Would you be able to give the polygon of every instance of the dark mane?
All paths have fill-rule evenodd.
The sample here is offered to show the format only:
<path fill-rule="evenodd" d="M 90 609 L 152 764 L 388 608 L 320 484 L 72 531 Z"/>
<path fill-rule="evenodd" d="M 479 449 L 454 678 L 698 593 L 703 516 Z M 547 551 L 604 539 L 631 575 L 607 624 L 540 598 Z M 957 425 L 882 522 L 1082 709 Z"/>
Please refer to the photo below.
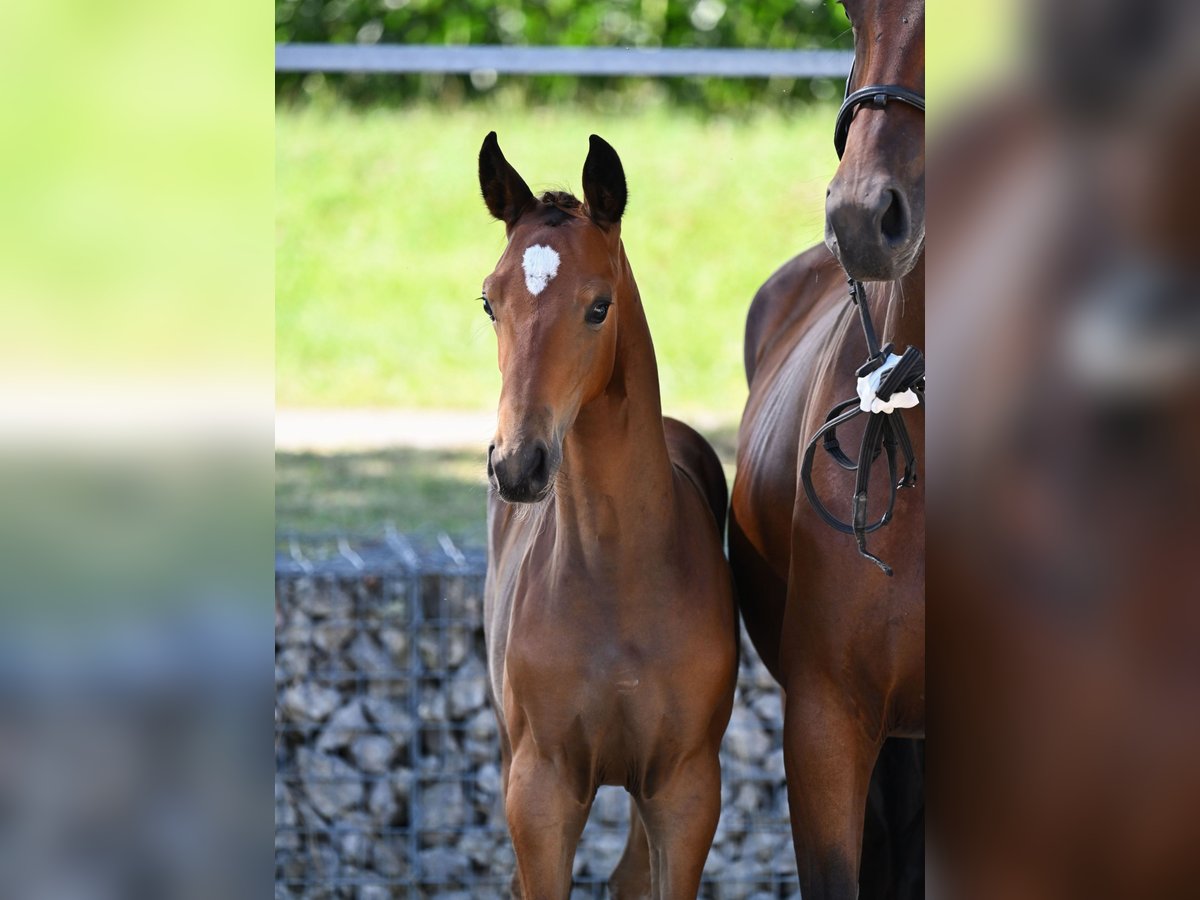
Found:
<path fill-rule="evenodd" d="M 540 198 L 540 203 L 536 213 L 540 223 L 551 226 L 558 226 L 572 218 L 580 218 L 584 216 L 582 202 L 571 193 L 563 191 L 545 191 Z"/>

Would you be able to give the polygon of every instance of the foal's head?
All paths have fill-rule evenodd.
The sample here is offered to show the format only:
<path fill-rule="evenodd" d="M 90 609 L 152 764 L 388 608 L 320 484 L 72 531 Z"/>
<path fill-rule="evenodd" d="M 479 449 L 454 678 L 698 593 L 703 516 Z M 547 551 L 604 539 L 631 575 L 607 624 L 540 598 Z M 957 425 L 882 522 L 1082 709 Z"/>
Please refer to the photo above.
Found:
<path fill-rule="evenodd" d="M 502 385 L 496 434 L 488 453 L 489 480 L 507 502 L 537 502 L 549 493 L 562 458 L 562 441 L 581 408 L 604 392 L 613 375 L 621 284 L 620 222 L 627 198 L 624 172 L 614 148 L 593 134 L 583 172 L 584 203 L 567 193 L 549 192 L 535 198 L 524 180 L 504 158 L 494 132 L 485 137 L 479 156 L 479 177 L 484 200 L 492 215 L 505 223 L 508 243 L 495 269 L 483 282 L 483 306 L 496 330 Z"/>
<path fill-rule="evenodd" d="M 893 280 L 910 272 L 924 248 L 925 218 L 925 166 L 924 113 L 903 102 L 891 100 L 882 109 L 867 105 L 857 107 L 847 135 L 844 155 L 828 190 L 826 205 L 826 243 L 850 275 L 860 280 Z M 841 0 L 854 27 L 855 59 L 848 93 L 870 85 L 894 85 L 924 95 L 924 0 Z"/>

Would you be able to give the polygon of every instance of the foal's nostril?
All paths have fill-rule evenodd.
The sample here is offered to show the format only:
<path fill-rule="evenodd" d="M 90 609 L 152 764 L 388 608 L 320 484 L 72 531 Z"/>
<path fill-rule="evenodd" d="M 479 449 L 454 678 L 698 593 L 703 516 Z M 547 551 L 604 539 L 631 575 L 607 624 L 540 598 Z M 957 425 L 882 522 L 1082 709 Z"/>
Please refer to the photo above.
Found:
<path fill-rule="evenodd" d="M 543 445 L 539 444 L 535 447 L 530 472 L 530 480 L 531 484 L 539 488 L 545 485 L 548 479 L 548 458 L 546 450 Z"/>
<path fill-rule="evenodd" d="M 495 443 L 489 445 L 487 452 L 487 474 L 489 478 L 493 478 L 495 473 L 492 460 L 492 456 L 495 449 Z"/>
<path fill-rule="evenodd" d="M 904 213 L 903 202 L 899 194 L 894 190 L 888 190 L 890 202 L 883 214 L 880 225 L 883 236 L 888 243 L 894 244 L 899 242 L 905 237 L 906 229 L 906 217 Z"/>

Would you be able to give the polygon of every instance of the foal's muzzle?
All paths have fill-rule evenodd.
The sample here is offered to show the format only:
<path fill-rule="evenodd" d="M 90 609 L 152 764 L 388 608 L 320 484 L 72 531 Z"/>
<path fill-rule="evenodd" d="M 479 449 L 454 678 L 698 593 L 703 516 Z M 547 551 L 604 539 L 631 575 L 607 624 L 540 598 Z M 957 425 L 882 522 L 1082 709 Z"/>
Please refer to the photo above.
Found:
<path fill-rule="evenodd" d="M 558 466 L 557 456 L 545 442 L 539 439 L 500 449 L 494 443 L 489 447 L 487 468 L 489 480 L 504 500 L 511 503 L 526 503 L 539 501 L 546 495 Z"/>

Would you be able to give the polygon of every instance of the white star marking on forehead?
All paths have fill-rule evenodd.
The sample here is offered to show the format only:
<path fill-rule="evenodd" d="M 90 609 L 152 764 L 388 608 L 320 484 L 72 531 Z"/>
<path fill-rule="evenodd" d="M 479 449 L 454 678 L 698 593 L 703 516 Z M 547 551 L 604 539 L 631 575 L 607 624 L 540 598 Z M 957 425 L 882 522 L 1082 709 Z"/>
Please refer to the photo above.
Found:
<path fill-rule="evenodd" d="M 523 265 L 526 285 L 531 294 L 535 296 L 539 295 L 558 271 L 560 260 L 559 254 L 551 247 L 543 245 L 532 245 L 525 250 L 523 257 Z"/>

